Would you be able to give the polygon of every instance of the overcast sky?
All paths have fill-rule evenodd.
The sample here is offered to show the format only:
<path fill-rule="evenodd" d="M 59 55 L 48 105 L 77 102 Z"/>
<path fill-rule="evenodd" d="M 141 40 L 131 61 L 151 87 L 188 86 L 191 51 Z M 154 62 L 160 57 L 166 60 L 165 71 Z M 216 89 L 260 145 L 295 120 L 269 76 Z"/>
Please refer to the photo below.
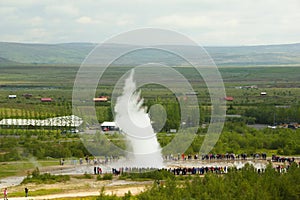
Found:
<path fill-rule="evenodd" d="M 39 43 L 89 42 L 99 43 L 116 34 L 133 29 L 147 27 L 164 28 L 178 31 L 188 36 L 197 42 L 204 45 L 244 45 L 267 44 L 294 43 L 300 42 L 300 0 L 294 0 L 182 0 L 0 0 L 0 41 L 5 41 Z"/>

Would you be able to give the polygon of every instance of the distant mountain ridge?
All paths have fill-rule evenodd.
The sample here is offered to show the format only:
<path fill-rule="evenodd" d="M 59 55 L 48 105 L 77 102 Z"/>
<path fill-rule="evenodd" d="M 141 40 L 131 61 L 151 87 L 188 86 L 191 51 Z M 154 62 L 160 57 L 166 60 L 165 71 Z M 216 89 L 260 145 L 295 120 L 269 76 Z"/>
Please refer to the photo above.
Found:
<path fill-rule="evenodd" d="M 51 44 L 32 44 L 22 43 L 0 42 L 0 64 L 2 65 L 19 63 L 42 64 L 74 64 L 79 65 L 91 51 L 98 45 L 94 43 L 73 43 Z M 245 65 L 249 66 L 266 65 L 300 65 L 300 43 L 295 44 L 268 45 L 254 46 L 226 46 L 222 47 L 212 46 L 204 47 L 213 59 L 216 64 L 222 66 L 238 66 Z M 169 58 L 169 56 L 163 55 L 154 51 L 147 54 L 147 59 L 143 58 L 142 53 L 123 60 L 117 64 L 121 64 L 128 65 L 142 62 L 143 60 L 154 60 L 165 59 L 167 64 L 175 65 L 179 66 L 185 64 L 178 59 Z M 125 45 L 111 44 L 108 47 L 111 54 L 115 52 L 117 48 L 121 48 Z M 176 46 L 176 48 L 186 48 L 186 50 L 191 51 L 195 50 L 195 47 L 191 46 Z"/>
<path fill-rule="evenodd" d="M 270 45 L 248 46 L 223 47 L 206 47 L 206 49 L 210 54 L 216 63 L 220 65 L 292 65 L 300 63 L 300 43 L 296 43 L 294 44 L 288 44 Z"/>
<path fill-rule="evenodd" d="M 0 63 L 5 64 L 17 64 L 17 62 L 12 61 L 5 58 L 0 57 Z"/>
<path fill-rule="evenodd" d="M 14 43 L 0 42 L 0 57 L 13 61 L 21 63 L 34 63 L 57 64 L 77 64 L 82 62 L 85 57 L 96 45 L 91 43 L 77 43 L 55 44 L 32 44 L 18 43 Z"/>

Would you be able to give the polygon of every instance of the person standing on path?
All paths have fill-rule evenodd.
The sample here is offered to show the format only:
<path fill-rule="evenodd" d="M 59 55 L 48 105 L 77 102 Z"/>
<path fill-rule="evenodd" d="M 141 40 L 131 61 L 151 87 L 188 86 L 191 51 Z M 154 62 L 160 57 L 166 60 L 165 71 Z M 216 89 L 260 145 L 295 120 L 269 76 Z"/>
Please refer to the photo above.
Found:
<path fill-rule="evenodd" d="M 28 197 L 28 191 L 29 191 L 27 187 L 25 189 L 25 197 Z"/>
<path fill-rule="evenodd" d="M 8 200 L 7 195 L 8 197 L 8 192 L 6 187 L 3 192 L 4 196 L 4 200 Z"/>

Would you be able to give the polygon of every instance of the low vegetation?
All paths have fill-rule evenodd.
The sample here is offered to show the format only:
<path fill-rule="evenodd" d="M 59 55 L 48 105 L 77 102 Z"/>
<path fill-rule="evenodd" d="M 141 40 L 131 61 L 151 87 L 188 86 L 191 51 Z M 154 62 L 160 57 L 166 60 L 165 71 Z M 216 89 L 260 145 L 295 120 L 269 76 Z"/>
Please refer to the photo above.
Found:
<path fill-rule="evenodd" d="M 141 173 L 136 172 L 130 173 L 122 173 L 119 177 L 119 179 L 124 180 L 128 179 L 133 180 L 165 180 L 171 178 L 172 180 L 175 176 L 171 173 L 167 171 L 163 170 L 159 171 L 155 170 L 153 171 L 152 171 Z"/>
<path fill-rule="evenodd" d="M 70 180 L 70 176 L 68 175 L 53 175 L 49 173 L 45 173 L 41 174 L 38 167 L 35 170 L 25 178 L 24 179 L 21 184 L 33 183 L 40 184 L 50 184 L 58 182 L 65 182 Z"/>
<path fill-rule="evenodd" d="M 136 196 L 132 196 L 130 192 L 126 193 L 123 197 L 118 197 L 115 195 L 107 195 L 104 193 L 104 189 L 101 190 L 100 195 L 97 199 L 106 200 L 148 200 L 193 199 L 231 199 L 235 200 L 244 199 L 261 199 L 270 200 L 276 199 L 280 200 L 287 199 L 300 199 L 300 168 L 294 162 L 287 173 L 281 174 L 277 172 L 269 165 L 267 167 L 264 173 L 260 174 L 256 172 L 253 166 L 249 165 L 245 165 L 245 167 L 240 170 L 233 170 L 223 175 L 219 175 L 211 173 L 206 174 L 203 178 L 195 175 L 190 181 L 182 181 L 174 179 L 174 177 L 168 177 L 165 182 L 158 184 L 158 182 L 154 181 L 153 186 Z"/>
<path fill-rule="evenodd" d="M 97 175 L 97 180 L 112 180 L 113 178 L 113 174 L 107 173 L 106 173 L 102 175 Z"/>
<path fill-rule="evenodd" d="M 158 186 L 154 184 L 153 187 L 139 195 L 138 195 L 136 199 L 161 199 L 159 200 L 168 199 L 267 199 L 300 199 L 300 170 L 294 163 L 288 173 L 280 174 L 274 171 L 271 166 L 268 166 L 265 173 L 259 174 L 254 170 L 253 166 L 246 166 L 240 171 L 232 171 L 225 175 L 221 176 L 214 174 L 207 174 L 204 178 L 196 177 L 191 180 L 184 183 L 169 179 L 163 186 Z"/>

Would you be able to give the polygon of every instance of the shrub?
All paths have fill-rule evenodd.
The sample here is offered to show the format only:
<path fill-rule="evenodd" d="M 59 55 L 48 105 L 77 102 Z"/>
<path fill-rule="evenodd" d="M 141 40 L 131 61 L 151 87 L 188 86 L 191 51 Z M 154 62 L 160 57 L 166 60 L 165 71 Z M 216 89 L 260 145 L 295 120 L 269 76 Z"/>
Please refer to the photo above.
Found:
<path fill-rule="evenodd" d="M 107 173 L 103 175 L 102 179 L 105 180 L 112 180 L 113 176 L 114 175 L 110 174 Z"/>
<path fill-rule="evenodd" d="M 87 179 L 92 179 L 92 175 L 85 172 L 84 174 L 84 178 Z"/>
<path fill-rule="evenodd" d="M 113 179 L 113 175 L 108 173 L 104 174 L 103 176 L 99 175 L 97 176 L 97 180 L 112 180 Z"/>
<path fill-rule="evenodd" d="M 173 178 L 175 177 L 174 174 L 170 173 L 169 171 L 163 170 L 154 170 L 156 171 L 152 171 L 140 173 L 124 173 L 118 178 L 122 180 L 127 179 L 138 180 L 145 179 L 158 180 L 162 180 L 170 178 L 174 179 Z"/>

